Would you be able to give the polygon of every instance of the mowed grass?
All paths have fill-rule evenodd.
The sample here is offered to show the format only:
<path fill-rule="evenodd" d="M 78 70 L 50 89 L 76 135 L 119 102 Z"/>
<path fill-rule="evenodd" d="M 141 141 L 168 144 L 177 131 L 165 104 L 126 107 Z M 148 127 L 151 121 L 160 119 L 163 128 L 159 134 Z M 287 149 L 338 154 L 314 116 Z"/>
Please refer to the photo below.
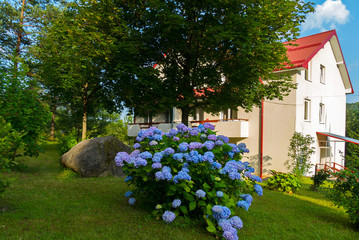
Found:
<path fill-rule="evenodd" d="M 5 197 L 0 200 L 0 239 L 156 239 L 217 239 L 205 230 L 205 226 L 180 216 L 171 224 L 167 224 L 152 217 L 151 211 L 141 207 L 138 200 L 135 206 L 130 206 L 124 196 L 125 192 L 129 190 L 122 178 L 107 177 L 103 178 L 66 178 L 63 170 L 59 164 L 59 156 L 56 152 L 56 146 L 52 144 L 46 146 L 46 153 L 37 158 L 27 158 L 25 163 L 29 167 L 23 172 L 17 172 L 8 174 L 13 180 L 12 185 L 5 193 Z M 242 218 L 245 226 L 239 232 L 239 239 L 359 239 L 359 233 L 349 221 L 343 210 L 335 207 L 326 199 L 322 193 L 309 191 L 309 179 L 298 194 L 287 194 L 266 190 L 263 197 L 254 196 L 254 201 L 248 212 L 238 208 L 236 214 Z"/>

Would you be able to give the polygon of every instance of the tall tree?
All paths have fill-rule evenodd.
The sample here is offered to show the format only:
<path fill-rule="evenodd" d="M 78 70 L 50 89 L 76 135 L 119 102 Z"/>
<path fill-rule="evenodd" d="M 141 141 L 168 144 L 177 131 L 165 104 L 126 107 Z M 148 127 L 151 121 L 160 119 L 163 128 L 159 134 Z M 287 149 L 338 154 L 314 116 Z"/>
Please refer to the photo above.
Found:
<path fill-rule="evenodd" d="M 161 111 L 169 107 L 176 107 L 182 110 L 182 122 L 188 124 L 188 117 L 192 109 L 200 107 L 210 112 L 218 112 L 225 109 L 241 107 L 250 110 L 254 106 L 260 104 L 262 98 L 272 99 L 276 98 L 280 99 L 290 91 L 294 86 L 288 78 L 274 74 L 273 70 L 283 68 L 288 60 L 283 42 L 292 40 L 299 35 L 299 25 L 305 20 L 305 14 L 313 10 L 312 5 L 301 0 L 279 0 L 275 1 L 261 0 L 231 0 L 227 1 L 217 0 L 205 0 L 201 1 L 185 0 L 176 1 L 140 0 L 122 2 L 122 8 L 131 29 L 137 30 L 138 38 L 143 42 L 141 54 L 142 65 L 146 71 L 137 72 L 131 82 L 126 103 L 140 114 L 144 114 L 150 111 Z M 148 66 L 159 65 L 156 72 L 150 71 Z M 259 79 L 272 79 L 264 84 L 260 83 Z"/>
<path fill-rule="evenodd" d="M 59 5 L 60 0 L 0 0 L 0 46 L 1 44 L 0 58 L 4 59 L 7 67 L 14 67 L 14 74 L 16 74 L 19 67 L 19 63 L 23 62 L 28 52 L 28 47 L 34 43 L 38 32 L 43 26 L 49 23 L 49 21 L 57 15 L 58 9 L 55 5 Z"/>
<path fill-rule="evenodd" d="M 121 68 L 128 63 L 126 56 L 129 51 L 138 51 L 128 39 L 129 32 L 121 17 L 121 10 L 117 8 L 113 1 L 95 1 L 97 0 L 81 1 L 72 2 L 59 18 L 44 30 L 34 51 L 34 55 L 39 62 L 39 68 L 37 72 L 37 76 L 45 87 L 63 103 L 68 104 L 77 111 L 81 109 L 82 115 L 82 139 L 86 139 L 87 121 L 89 114 L 93 114 L 95 107 L 99 105 L 109 111 L 122 108 L 121 100 L 121 96 L 117 94 L 118 85 L 122 81 L 114 81 L 112 74 L 113 72 L 122 73 Z M 121 77 L 125 78 L 126 73 Z"/>

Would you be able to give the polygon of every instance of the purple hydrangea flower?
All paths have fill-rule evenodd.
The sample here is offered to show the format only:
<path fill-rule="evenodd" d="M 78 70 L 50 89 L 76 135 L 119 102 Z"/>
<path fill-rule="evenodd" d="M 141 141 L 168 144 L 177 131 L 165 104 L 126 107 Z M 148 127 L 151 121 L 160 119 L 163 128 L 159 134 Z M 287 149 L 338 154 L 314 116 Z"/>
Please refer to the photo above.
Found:
<path fill-rule="evenodd" d="M 130 155 L 128 153 L 124 152 L 119 152 L 115 157 L 115 161 L 116 165 L 121 167 L 124 166 L 123 162 L 129 162 L 130 158 Z"/>
<path fill-rule="evenodd" d="M 180 180 L 184 180 L 189 181 L 191 180 L 191 176 L 187 173 L 190 171 L 186 168 L 182 168 L 182 169 L 179 173 L 178 171 L 178 175 L 175 175 L 173 179 L 173 181 L 176 185 L 179 181 Z"/>
<path fill-rule="evenodd" d="M 140 150 L 135 150 L 130 154 L 130 158 L 137 158 L 139 156 L 140 152 Z"/>
<path fill-rule="evenodd" d="M 195 128 L 191 129 L 190 128 L 189 134 L 192 136 L 198 136 L 199 132 L 199 130 Z"/>
<path fill-rule="evenodd" d="M 128 202 L 130 205 L 134 205 L 136 201 L 136 199 L 134 198 L 130 198 L 128 201 Z"/>
<path fill-rule="evenodd" d="M 158 162 L 154 162 L 152 165 L 152 169 L 158 169 L 162 168 L 162 164 Z"/>
<path fill-rule="evenodd" d="M 210 135 L 209 134 L 207 138 L 212 141 L 216 141 L 217 140 L 217 136 L 213 134 Z"/>
<path fill-rule="evenodd" d="M 218 222 L 221 219 L 227 219 L 231 214 L 231 212 L 229 208 L 225 206 L 216 205 L 213 207 L 212 208 L 213 213 L 214 211 L 213 216 Z"/>
<path fill-rule="evenodd" d="M 240 229 L 243 227 L 243 223 L 241 219 L 237 216 L 233 216 L 233 217 L 229 219 L 229 223 L 231 224 L 233 228 Z"/>
<path fill-rule="evenodd" d="M 187 142 L 183 142 L 179 144 L 179 151 L 184 152 L 188 150 L 188 146 L 189 146 Z"/>
<path fill-rule="evenodd" d="M 244 208 L 247 212 L 250 206 L 245 200 L 242 200 L 237 202 L 237 206 L 243 208 Z"/>
<path fill-rule="evenodd" d="M 215 128 L 211 123 L 205 122 L 203 125 L 204 128 L 207 129 L 214 130 Z"/>
<path fill-rule="evenodd" d="M 205 161 L 209 161 L 207 162 L 213 163 L 214 157 L 215 157 L 213 153 L 214 152 L 209 151 L 205 153 L 204 152 L 203 160 Z"/>
<path fill-rule="evenodd" d="M 250 179 L 257 182 L 262 182 L 262 180 L 259 176 L 253 175 L 252 176 L 251 174 Z"/>
<path fill-rule="evenodd" d="M 162 171 L 165 172 L 169 172 L 170 173 L 171 172 L 171 168 L 167 166 L 163 166 Z"/>
<path fill-rule="evenodd" d="M 245 171 L 244 174 L 245 177 L 250 178 L 252 174 L 251 172 L 247 171 Z"/>
<path fill-rule="evenodd" d="M 228 175 L 231 180 L 236 180 L 241 179 L 241 177 L 240 173 L 236 171 L 233 171 L 228 174 Z"/>
<path fill-rule="evenodd" d="M 132 191 L 128 191 L 125 193 L 125 197 L 128 198 L 132 196 L 133 194 L 133 192 Z"/>
<path fill-rule="evenodd" d="M 175 160 L 179 161 L 183 159 L 183 154 L 181 153 L 177 153 L 173 154 L 172 158 Z"/>
<path fill-rule="evenodd" d="M 222 209 L 223 208 L 219 205 L 215 205 L 212 207 L 212 211 L 215 213 L 221 213 Z"/>
<path fill-rule="evenodd" d="M 172 206 L 172 207 L 176 208 L 180 206 L 181 206 L 181 200 L 179 199 L 175 199 L 174 201 L 173 199 Z"/>
<path fill-rule="evenodd" d="M 202 148 L 202 143 L 196 142 L 191 142 L 189 145 L 189 149 L 191 150 L 198 149 Z"/>
<path fill-rule="evenodd" d="M 146 160 L 139 157 L 137 158 L 136 158 L 134 162 L 134 166 L 137 168 L 141 166 L 145 166 L 147 165 L 147 161 Z"/>
<path fill-rule="evenodd" d="M 181 139 L 178 137 L 173 137 L 173 141 L 179 141 Z"/>
<path fill-rule="evenodd" d="M 231 223 L 227 220 L 223 219 L 222 219 L 218 221 L 218 225 L 222 228 L 223 231 L 227 231 L 231 229 L 232 227 Z"/>
<path fill-rule="evenodd" d="M 170 129 L 168 133 L 169 137 L 173 137 L 177 135 L 178 131 L 175 129 Z"/>
<path fill-rule="evenodd" d="M 181 123 L 177 126 L 177 128 L 178 130 L 183 133 L 188 131 L 189 129 L 185 124 Z"/>
<path fill-rule="evenodd" d="M 153 138 L 155 141 L 161 141 L 162 140 L 162 136 L 160 135 L 154 135 Z"/>
<path fill-rule="evenodd" d="M 216 146 L 220 146 L 224 145 L 224 142 L 222 140 L 219 140 L 215 141 L 215 143 Z"/>
<path fill-rule="evenodd" d="M 163 215 L 162 214 L 162 219 L 167 223 L 171 223 L 176 217 L 175 213 L 174 213 L 170 211 L 165 211 Z"/>
<path fill-rule="evenodd" d="M 249 172 L 254 173 L 255 171 L 253 167 L 249 167 L 248 165 L 247 169 Z"/>
<path fill-rule="evenodd" d="M 163 172 L 161 171 L 159 171 L 155 173 L 155 176 L 156 180 L 163 180 Z"/>
<path fill-rule="evenodd" d="M 258 196 L 262 196 L 263 194 L 263 190 L 261 186 L 257 184 L 255 184 L 254 187 L 254 189 Z"/>
<path fill-rule="evenodd" d="M 222 140 L 224 143 L 228 143 L 229 142 L 229 138 L 223 135 L 218 135 L 217 138 L 217 140 Z"/>
<path fill-rule="evenodd" d="M 174 148 L 173 150 L 170 146 L 169 148 L 167 148 L 162 152 L 166 155 L 174 154 L 175 153 Z"/>
<path fill-rule="evenodd" d="M 203 147 L 205 147 L 209 150 L 212 150 L 214 148 L 215 144 L 213 141 L 207 141 L 203 143 Z"/>
<path fill-rule="evenodd" d="M 135 143 L 133 146 L 134 149 L 140 148 L 141 147 L 140 143 Z"/>
<path fill-rule="evenodd" d="M 198 198 L 203 198 L 207 195 L 206 194 L 203 190 L 199 189 L 201 190 L 197 190 L 195 194 Z"/>
<path fill-rule="evenodd" d="M 152 158 L 152 154 L 150 152 L 147 151 L 143 152 L 138 156 L 144 159 L 147 159 Z"/>
<path fill-rule="evenodd" d="M 217 197 L 223 197 L 224 193 L 221 191 L 217 191 L 216 194 Z"/>
<path fill-rule="evenodd" d="M 227 240 L 238 240 L 237 230 L 235 228 L 231 228 L 231 229 L 224 231 L 223 235 L 222 236 Z"/>
<path fill-rule="evenodd" d="M 213 167 L 218 169 L 222 168 L 222 165 L 221 164 L 217 162 L 213 162 L 212 165 Z"/>
<path fill-rule="evenodd" d="M 253 200 L 253 197 L 249 194 L 241 194 L 240 196 L 243 200 L 247 202 L 249 206 L 250 206 Z"/>

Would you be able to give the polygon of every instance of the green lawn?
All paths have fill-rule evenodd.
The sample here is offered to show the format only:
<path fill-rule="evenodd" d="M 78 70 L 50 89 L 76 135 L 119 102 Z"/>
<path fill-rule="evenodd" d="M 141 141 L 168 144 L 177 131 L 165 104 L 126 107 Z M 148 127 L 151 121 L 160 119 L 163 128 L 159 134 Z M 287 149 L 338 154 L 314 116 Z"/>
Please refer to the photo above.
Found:
<path fill-rule="evenodd" d="M 46 153 L 35 159 L 26 159 L 27 171 L 8 174 L 13 180 L 12 186 L 6 190 L 4 199 L 0 199 L 0 239 L 136 239 L 215 239 L 215 237 L 207 232 L 204 226 L 181 217 L 176 219 L 173 224 L 166 224 L 161 220 L 154 219 L 149 212 L 138 207 L 129 206 L 123 194 L 128 190 L 122 178 L 107 177 L 103 178 L 64 178 L 63 170 L 59 165 L 59 157 L 55 149 L 55 145 L 48 145 Z M 237 213 L 242 219 L 245 227 L 239 231 L 239 239 L 359 239 L 359 232 L 355 230 L 342 210 L 332 206 L 331 202 L 325 199 L 323 194 L 309 191 L 309 181 L 299 193 L 290 195 L 271 191 L 265 189 L 263 197 L 256 197 L 248 213 L 240 208 Z"/>

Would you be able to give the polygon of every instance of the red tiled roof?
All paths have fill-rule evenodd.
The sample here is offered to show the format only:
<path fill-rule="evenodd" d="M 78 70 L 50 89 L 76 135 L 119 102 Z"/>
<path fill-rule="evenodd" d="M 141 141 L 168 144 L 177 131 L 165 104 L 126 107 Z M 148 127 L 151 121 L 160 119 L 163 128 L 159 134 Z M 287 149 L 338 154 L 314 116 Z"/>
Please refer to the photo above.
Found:
<path fill-rule="evenodd" d="M 305 37 L 300 38 L 292 42 L 290 42 L 296 46 L 288 45 L 288 42 L 283 43 L 287 46 L 287 53 L 288 57 L 292 64 L 286 68 L 294 68 L 301 67 L 308 68 L 308 63 L 321 48 L 336 34 L 336 30 L 329 30 L 331 31 L 324 32 L 317 34 Z"/>

